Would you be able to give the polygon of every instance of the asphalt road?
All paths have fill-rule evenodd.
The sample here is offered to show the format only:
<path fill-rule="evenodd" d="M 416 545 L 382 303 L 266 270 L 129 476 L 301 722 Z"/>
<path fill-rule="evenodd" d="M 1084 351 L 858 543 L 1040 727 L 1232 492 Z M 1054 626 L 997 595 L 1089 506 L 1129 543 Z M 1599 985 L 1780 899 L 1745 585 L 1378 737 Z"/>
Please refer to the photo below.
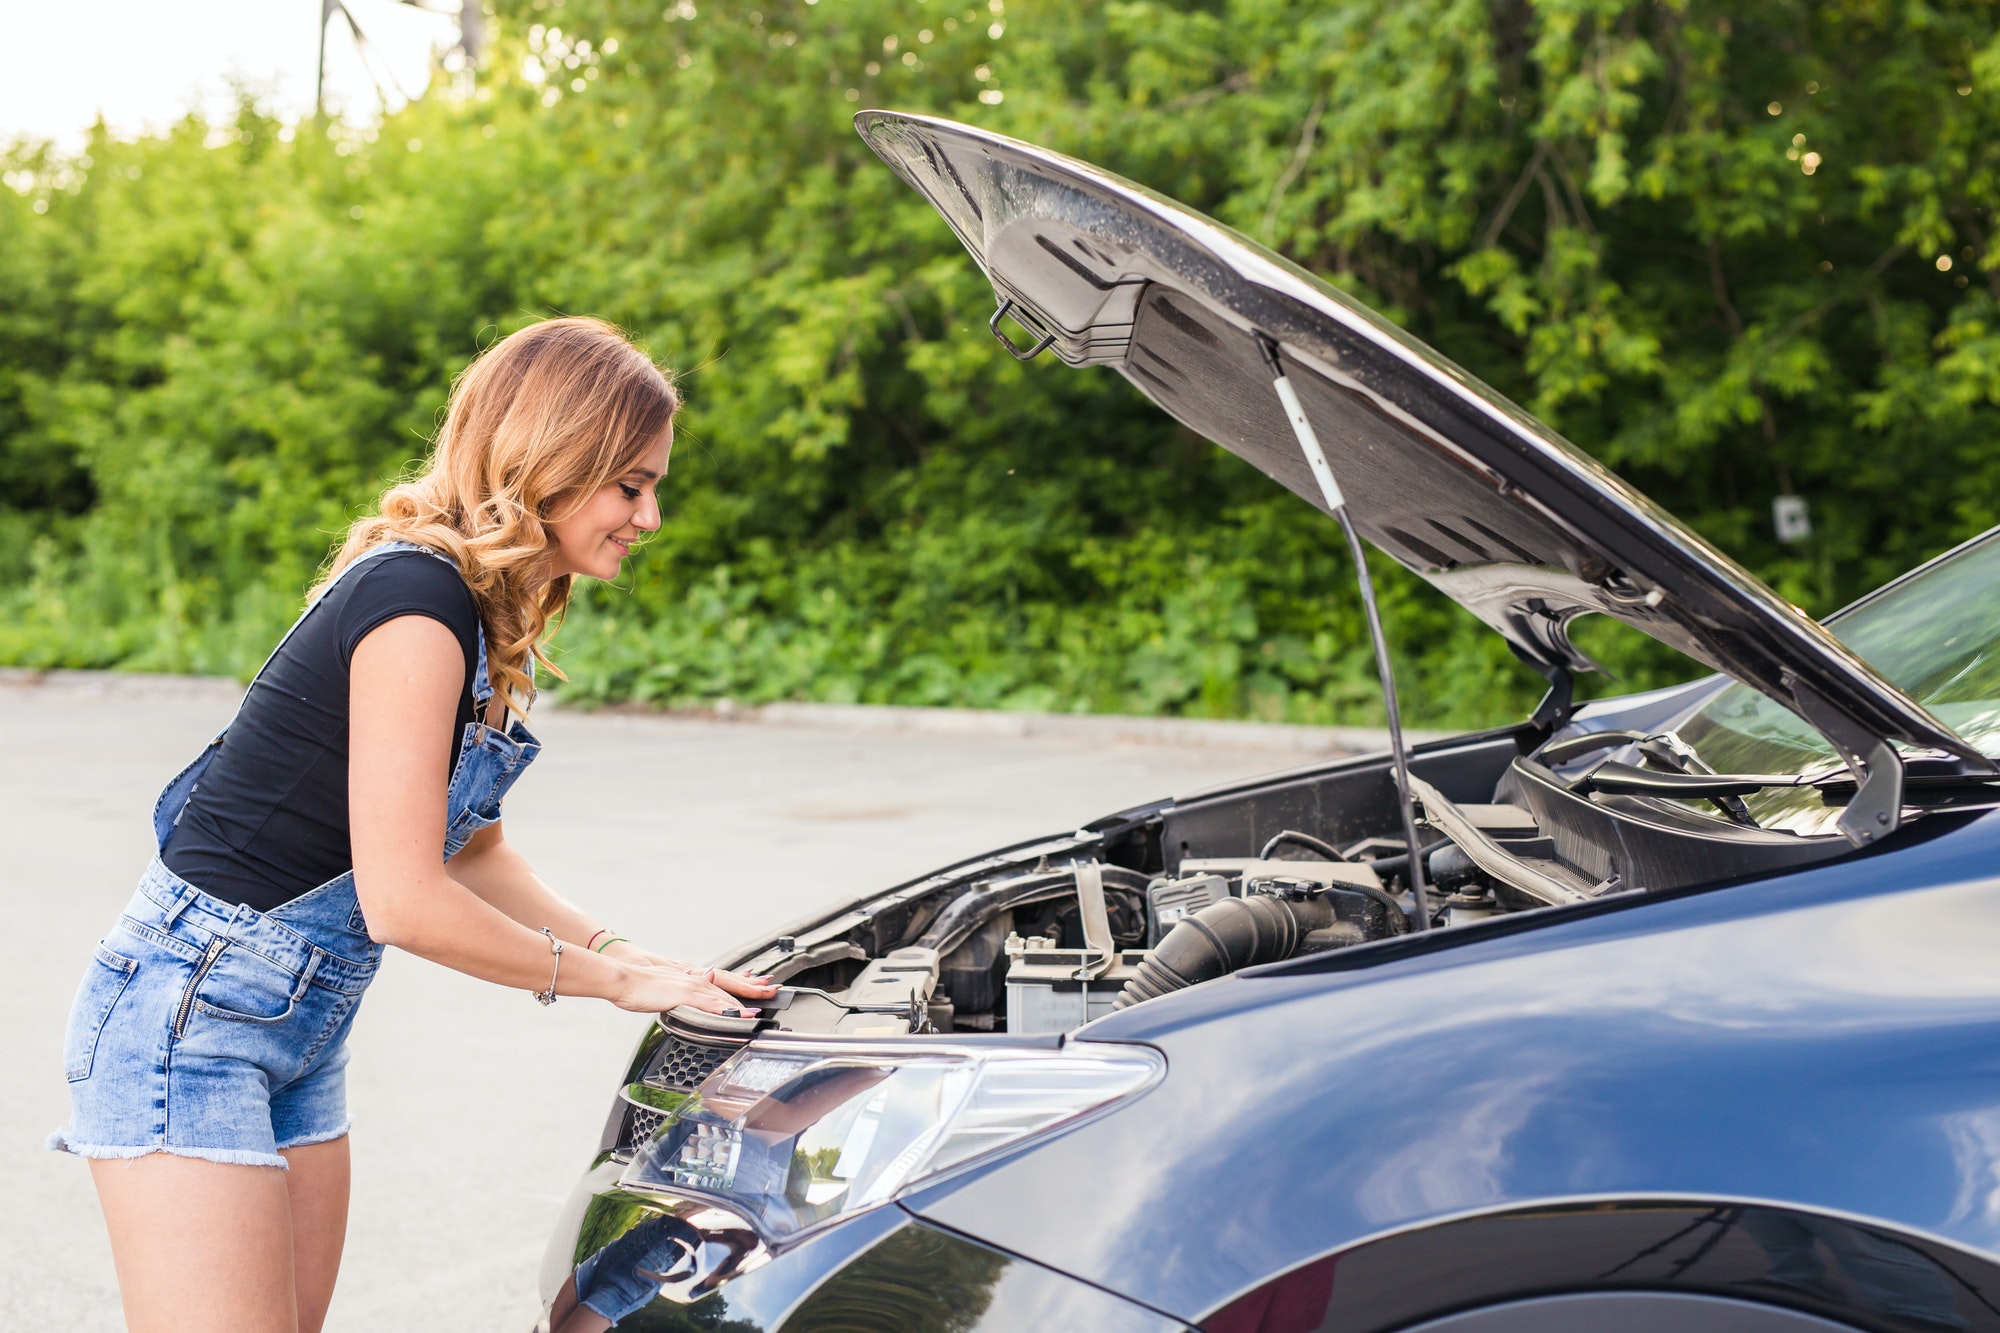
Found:
<path fill-rule="evenodd" d="M 859 735 L 824 729 L 553 712 L 536 720 L 546 751 L 508 800 L 508 832 L 553 883 L 629 935 L 683 957 L 702 958 L 832 900 L 909 878 L 966 854 L 1077 825 L 1127 804 L 1301 761 L 1264 751 L 955 735 Z M 441 1331 L 527 1328 L 537 1312 L 535 1274 L 550 1223 L 594 1148 L 616 1077 L 644 1021 L 593 1001 L 569 1000 L 550 1007 L 406 956 L 392 954 L 358 1019 L 350 1077 L 356 1186 L 346 1259 L 328 1327 L 341 1333 L 417 1327 Z M 152 849 L 148 815 L 158 789 L 230 716 L 234 691 L 202 684 L 71 683 L 58 687 L 0 683 L 0 900 L 7 904 L 6 961 L 0 968 L 0 1067 L 0 1329 L 61 1328 L 79 1333 L 121 1328 L 115 1279 L 86 1167 L 41 1146 L 67 1112 L 59 1059 L 67 1005 L 92 945 L 113 920 Z"/>

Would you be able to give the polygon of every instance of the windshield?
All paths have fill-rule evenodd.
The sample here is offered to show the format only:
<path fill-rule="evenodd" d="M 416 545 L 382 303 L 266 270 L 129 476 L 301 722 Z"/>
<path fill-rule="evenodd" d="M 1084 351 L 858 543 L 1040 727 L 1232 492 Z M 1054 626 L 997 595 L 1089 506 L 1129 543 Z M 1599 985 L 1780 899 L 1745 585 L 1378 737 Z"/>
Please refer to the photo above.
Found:
<path fill-rule="evenodd" d="M 1983 753 L 2000 754 L 2000 528 L 1826 622 L 1827 628 L 1886 678 Z M 1672 729 L 1713 772 L 1797 774 L 1839 761 L 1833 749 L 1814 729 L 1778 702 L 1742 684 L 1731 684 Z M 1826 807 L 1812 788 L 1773 789 L 1744 798 L 1751 815 L 1763 826 L 1805 833 L 1829 832 L 1840 811 Z"/>

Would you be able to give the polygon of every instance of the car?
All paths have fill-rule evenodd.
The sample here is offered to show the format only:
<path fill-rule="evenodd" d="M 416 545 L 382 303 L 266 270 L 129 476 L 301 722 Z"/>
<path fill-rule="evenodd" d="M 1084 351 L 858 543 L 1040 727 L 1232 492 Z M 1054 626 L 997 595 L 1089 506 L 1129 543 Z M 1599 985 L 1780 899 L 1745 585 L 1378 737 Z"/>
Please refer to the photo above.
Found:
<path fill-rule="evenodd" d="M 1209 1333 L 2000 1329 L 2000 749 L 2000 530 L 1987 532 L 1818 624 L 1513 404 L 1350 298 L 1210 219 L 1088 164 L 951 120 L 869 110 L 856 127 L 885 163 L 934 205 L 994 285 L 994 332 L 1014 355 L 1112 368 L 1185 426 L 1245 459 L 1471 610 L 1550 683 L 1540 706 L 1518 724 L 1414 746 L 1352 756 L 1142 806 L 837 905 L 718 960 L 783 982 L 770 1006 L 730 1018 L 677 1009 L 654 1023 L 619 1080 L 601 1142 L 553 1234 L 542 1274 L 546 1328 L 757 1331 L 1079 1329 Z M 1572 621 L 1593 612 L 1638 628 L 1716 673 L 1673 689 L 1578 705 Z"/>

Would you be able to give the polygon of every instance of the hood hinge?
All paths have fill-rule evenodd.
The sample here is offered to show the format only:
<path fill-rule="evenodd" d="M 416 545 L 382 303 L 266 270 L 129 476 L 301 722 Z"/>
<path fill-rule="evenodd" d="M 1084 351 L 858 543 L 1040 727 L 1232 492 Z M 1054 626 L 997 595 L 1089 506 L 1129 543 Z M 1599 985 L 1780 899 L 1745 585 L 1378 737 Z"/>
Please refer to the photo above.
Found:
<path fill-rule="evenodd" d="M 1574 673 L 1562 663 L 1538 660 L 1510 639 L 1508 645 L 1518 658 L 1548 682 L 1550 686 L 1527 720 L 1529 731 L 1518 739 L 1522 754 L 1530 753 L 1567 724 L 1576 710 Z"/>
<path fill-rule="evenodd" d="M 1863 729 L 1810 686 L 1789 672 L 1781 677 L 1801 716 L 1834 746 L 1856 780 L 1857 788 L 1836 824 L 1840 831 L 1856 848 L 1865 847 L 1895 831 L 1900 824 L 1904 773 L 1902 762 L 1890 740 Z"/>

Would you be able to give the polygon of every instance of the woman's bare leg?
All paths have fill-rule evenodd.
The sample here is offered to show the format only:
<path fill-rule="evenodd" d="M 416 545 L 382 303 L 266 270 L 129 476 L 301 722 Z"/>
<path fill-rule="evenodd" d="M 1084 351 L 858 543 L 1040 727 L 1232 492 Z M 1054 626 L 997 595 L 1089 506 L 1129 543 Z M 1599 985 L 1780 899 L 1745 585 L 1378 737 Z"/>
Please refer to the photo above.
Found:
<path fill-rule="evenodd" d="M 586 1306 L 577 1305 L 564 1322 L 555 1328 L 555 1333 L 603 1333 L 612 1327 L 611 1322 Z"/>
<path fill-rule="evenodd" d="M 566 1281 L 551 1309 L 549 1323 L 550 1333 L 603 1333 L 612 1326 L 609 1320 L 578 1301 L 573 1275 Z"/>
<path fill-rule="evenodd" d="M 335 1140 L 280 1151 L 291 1166 L 285 1177 L 289 1196 L 291 1235 L 299 1333 L 320 1333 L 336 1280 L 342 1256 L 348 1211 L 350 1178 L 349 1140 L 344 1136 Z"/>
<path fill-rule="evenodd" d="M 275 1167 L 222 1164 L 160 1152 L 133 1159 L 92 1159 L 90 1165 L 110 1236 L 126 1320 L 130 1333 L 296 1333 L 298 1323 L 293 1268 L 291 1206 L 284 1171 Z"/>

